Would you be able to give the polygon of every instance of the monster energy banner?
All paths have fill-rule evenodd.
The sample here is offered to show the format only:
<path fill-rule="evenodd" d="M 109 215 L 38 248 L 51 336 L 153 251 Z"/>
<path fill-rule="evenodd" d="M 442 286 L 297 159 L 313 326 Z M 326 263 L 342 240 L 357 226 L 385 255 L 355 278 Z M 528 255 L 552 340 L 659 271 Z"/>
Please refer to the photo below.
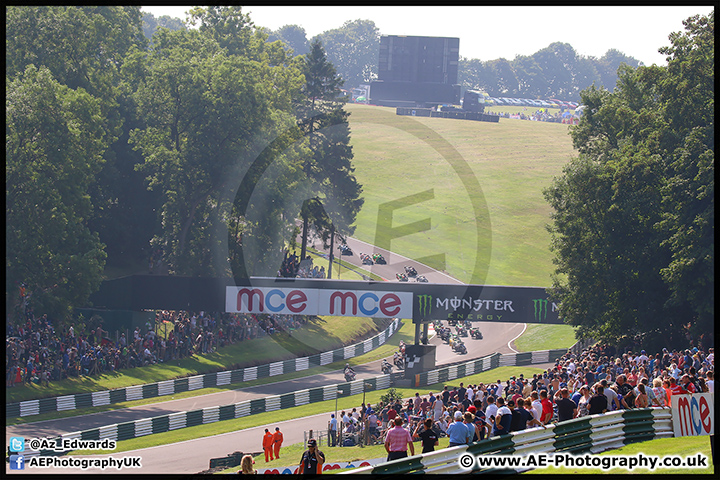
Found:
<path fill-rule="evenodd" d="M 256 290 L 257 310 L 264 293 L 269 311 L 276 311 L 284 306 L 283 301 L 296 310 L 309 305 L 315 289 L 325 291 L 315 296 L 319 299 L 316 314 L 364 316 L 397 316 L 401 318 L 412 318 L 414 323 L 426 323 L 434 320 L 487 321 L 495 322 L 559 324 L 563 323 L 558 317 L 556 305 L 550 301 L 544 288 L 534 287 L 465 285 L 420 283 L 340 281 L 333 280 L 251 278 L 243 287 L 228 287 L 227 311 L 248 311 L 246 304 L 253 300 L 250 288 Z"/>
<path fill-rule="evenodd" d="M 558 318 L 557 305 L 548 300 L 545 289 L 536 287 L 461 285 L 445 285 L 426 284 L 415 290 L 413 310 L 413 323 L 423 323 L 435 320 L 459 320 L 525 323 L 559 324 L 564 323 Z"/>

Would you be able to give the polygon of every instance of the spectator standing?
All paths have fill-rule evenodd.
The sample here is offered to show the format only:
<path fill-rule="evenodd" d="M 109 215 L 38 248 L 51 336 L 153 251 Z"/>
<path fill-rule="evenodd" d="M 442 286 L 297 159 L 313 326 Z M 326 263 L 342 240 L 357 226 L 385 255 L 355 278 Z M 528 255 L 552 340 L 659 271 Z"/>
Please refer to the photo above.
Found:
<path fill-rule="evenodd" d="M 552 421 L 553 413 L 553 403 L 549 400 L 547 390 L 540 390 L 540 401 L 542 408 L 542 414 L 541 421 L 545 426 Z"/>
<path fill-rule="evenodd" d="M 303 453 L 299 467 L 298 473 L 309 475 L 322 473 L 322 466 L 325 462 L 325 455 L 317 447 L 317 443 L 315 439 L 309 439 L 307 446 L 307 450 Z"/>
<path fill-rule="evenodd" d="M 422 448 L 422 453 L 426 453 L 434 451 L 434 447 L 439 444 L 437 436 L 433 429 L 433 420 L 429 418 L 422 423 L 418 425 L 413 435 L 417 437 L 421 440 Z"/>
<path fill-rule="evenodd" d="M 602 385 L 598 384 L 595 389 L 596 391 L 595 395 L 589 400 L 589 414 L 592 415 L 597 414 L 604 413 L 608 411 L 608 399 L 604 394 L 604 390 Z"/>
<path fill-rule="evenodd" d="M 503 435 L 507 435 L 510 433 L 510 429 L 512 417 L 512 413 L 508 407 L 505 404 L 503 397 L 498 397 L 497 402 L 498 407 L 494 422 L 493 423 L 493 429 L 492 436 Z"/>
<path fill-rule="evenodd" d="M 562 422 L 576 417 L 578 412 L 577 405 L 569 397 L 569 392 L 567 388 L 561 388 L 559 392 L 556 395 L 555 400 L 558 410 L 558 421 Z"/>
<path fill-rule="evenodd" d="M 388 454 L 387 461 L 389 461 L 401 458 L 405 458 L 408 456 L 407 452 L 409 448 L 412 455 L 414 455 L 414 446 L 409 432 L 402 427 L 403 421 L 402 417 L 396 417 L 394 421 L 394 427 L 387 432 L 384 445 Z"/>
<path fill-rule="evenodd" d="M 468 430 L 463 422 L 463 413 L 457 410 L 454 414 L 454 422 L 447 427 L 447 434 L 449 438 L 449 446 L 467 445 L 467 438 Z"/>
<path fill-rule="evenodd" d="M 494 420 L 498 407 L 495 402 L 495 397 L 491 395 L 487 399 L 488 404 L 485 410 L 485 417 L 487 422 L 491 425 L 494 423 Z"/>
<path fill-rule="evenodd" d="M 331 446 L 334 447 L 337 445 L 337 419 L 335 418 L 335 414 L 331 414 L 331 419 L 329 423 L 329 429 L 331 441 Z"/>

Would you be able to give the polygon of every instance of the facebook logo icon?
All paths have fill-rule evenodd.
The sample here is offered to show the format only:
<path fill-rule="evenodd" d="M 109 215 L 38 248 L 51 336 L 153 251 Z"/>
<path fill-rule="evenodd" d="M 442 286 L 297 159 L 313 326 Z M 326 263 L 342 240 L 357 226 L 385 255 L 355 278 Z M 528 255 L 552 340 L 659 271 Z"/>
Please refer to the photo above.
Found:
<path fill-rule="evenodd" d="M 24 470 L 24 456 L 22 455 L 11 455 L 9 465 L 10 463 L 10 469 L 13 470 Z"/>

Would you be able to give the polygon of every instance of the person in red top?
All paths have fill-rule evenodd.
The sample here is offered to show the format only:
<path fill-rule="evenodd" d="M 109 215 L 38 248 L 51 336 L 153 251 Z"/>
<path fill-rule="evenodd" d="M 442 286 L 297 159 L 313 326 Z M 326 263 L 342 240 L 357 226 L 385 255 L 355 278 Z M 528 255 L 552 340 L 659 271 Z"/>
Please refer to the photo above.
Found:
<path fill-rule="evenodd" d="M 686 392 L 690 394 L 697 393 L 696 390 L 697 390 L 693 384 L 691 380 L 689 375 L 686 374 L 681 377 L 680 382 L 681 387 L 686 390 Z"/>
<path fill-rule="evenodd" d="M 391 427 L 397 415 L 397 412 L 394 407 L 391 406 L 389 410 L 388 411 L 388 426 Z"/>
<path fill-rule="evenodd" d="M 671 377 L 670 378 L 670 391 L 672 395 L 681 394 L 685 394 L 689 393 L 684 387 L 676 382 L 675 378 Z"/>
<path fill-rule="evenodd" d="M 283 440 L 283 435 L 278 427 L 275 428 L 275 432 L 273 435 L 273 445 L 274 455 L 276 459 L 279 459 L 279 453 Z"/>
<path fill-rule="evenodd" d="M 272 447 L 273 445 L 273 434 L 270 433 L 268 429 L 265 429 L 265 433 L 263 437 L 263 443 L 262 443 L 265 455 L 265 461 L 274 460 Z"/>
<path fill-rule="evenodd" d="M 548 424 L 552 420 L 553 412 L 553 403 L 548 399 L 548 395 L 546 390 L 540 390 L 540 399 L 542 407 L 542 411 L 541 422 L 544 425 Z"/>

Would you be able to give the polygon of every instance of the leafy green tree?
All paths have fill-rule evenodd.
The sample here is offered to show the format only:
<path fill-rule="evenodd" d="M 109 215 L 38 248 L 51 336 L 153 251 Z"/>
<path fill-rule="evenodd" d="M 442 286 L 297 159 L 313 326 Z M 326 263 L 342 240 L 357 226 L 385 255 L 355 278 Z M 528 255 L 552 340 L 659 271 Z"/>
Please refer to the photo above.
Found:
<path fill-rule="evenodd" d="M 143 12 L 142 19 L 142 28 L 144 36 L 150 41 L 157 28 L 167 28 L 171 30 L 179 30 L 187 28 L 181 19 L 164 15 L 156 18 L 151 12 Z"/>
<path fill-rule="evenodd" d="M 24 282 L 32 293 L 35 310 L 60 319 L 69 319 L 73 306 L 83 305 L 100 284 L 105 260 L 104 246 L 96 234 L 88 229 L 87 220 L 94 208 L 86 191 L 103 165 L 103 154 L 114 139 L 106 130 L 100 102 L 82 89 L 74 90 L 57 82 L 46 67 L 36 68 L 31 65 L 13 80 L 7 80 L 6 105 L 6 302 L 9 307 L 14 306 L 16 283 Z"/>
<path fill-rule="evenodd" d="M 644 335 L 657 346 L 679 346 L 688 336 L 712 330 L 714 281 L 713 180 L 714 145 L 713 76 L 714 57 L 713 16 L 693 17 L 685 22 L 687 34 L 671 34 L 672 46 L 662 50 L 672 55 L 667 67 L 619 67 L 617 85 L 613 93 L 593 87 L 580 93 L 587 113 L 571 132 L 574 144 L 580 154 L 544 194 L 554 210 L 550 229 L 557 268 L 551 295 L 560 305 L 560 315 L 572 324 L 580 326 L 580 335 L 615 340 L 624 335 Z"/>
<path fill-rule="evenodd" d="M 304 170 L 312 184 L 313 191 L 317 192 L 317 197 L 305 204 L 301 212 L 303 223 L 303 236 L 301 254 L 304 255 L 309 223 L 313 223 L 323 238 L 329 238 L 332 248 L 335 232 L 345 235 L 353 234 L 354 229 L 352 225 L 363 203 L 361 196 L 362 188 L 357 182 L 353 172 L 349 125 L 347 120 L 349 115 L 343 108 L 345 100 L 340 91 L 342 80 L 326 56 L 322 44 L 317 38 L 311 44 L 311 50 L 305 59 L 304 73 L 306 81 L 303 91 L 306 100 L 298 109 L 300 127 L 307 137 L 310 154 L 304 164 Z M 323 204 L 324 214 L 319 211 L 317 203 Z M 330 232 L 326 230 L 329 224 Z"/>
<path fill-rule="evenodd" d="M 116 140 L 104 154 L 103 168 L 87 187 L 94 209 L 87 218 L 89 228 L 99 234 L 108 254 L 108 264 L 121 265 L 127 264 L 131 257 L 142 258 L 152 232 L 152 223 L 148 222 L 155 202 L 149 197 L 142 183 L 142 177 L 134 171 L 134 165 L 142 159 L 129 149 L 127 142 L 129 129 L 137 126 L 135 112 L 126 88 L 121 87 L 126 78 L 120 74 L 124 62 L 133 49 L 145 50 L 146 42 L 141 30 L 141 19 L 139 7 L 100 7 L 35 6 L 31 7 L 8 7 L 7 14 L 6 73 L 11 76 L 21 73 L 27 65 L 45 66 L 57 81 L 73 89 L 82 88 L 100 101 L 103 121 Z"/>
<path fill-rule="evenodd" d="M 339 28 L 326 31 L 319 35 L 314 40 L 319 40 L 325 48 L 328 59 L 335 67 L 339 76 L 343 79 L 346 86 L 352 87 L 369 82 L 377 78 L 377 66 L 380 36 L 379 30 L 371 20 L 356 20 L 354 21 L 347 21 Z"/>
<path fill-rule="evenodd" d="M 255 42 L 256 36 L 252 33 L 233 36 L 239 24 L 252 29 L 246 18 L 211 10 L 213 21 L 218 21 L 218 32 L 210 27 L 184 31 L 159 30 L 153 38 L 153 46 L 144 66 L 135 68 L 143 78 L 134 97 L 147 126 L 132 133 L 131 141 L 144 154 L 145 162 L 141 169 L 147 176 L 150 188 L 162 192 L 161 218 L 162 232 L 152 243 L 163 248 L 166 262 L 172 272 L 182 274 L 224 275 L 229 273 L 228 252 L 224 246 L 227 238 L 228 219 L 231 214 L 238 181 L 253 162 L 257 142 L 290 124 L 293 90 L 299 90 L 302 78 L 298 69 L 271 65 L 264 49 L 264 42 Z M 277 185 L 275 191 L 289 195 L 283 185 Z"/>
<path fill-rule="evenodd" d="M 309 43 L 304 29 L 297 25 L 286 25 L 269 34 L 268 41 L 273 41 L 280 40 L 289 48 L 293 50 L 293 55 L 306 55 L 309 51 Z"/>
<path fill-rule="evenodd" d="M 714 330 L 714 11 L 708 16 L 695 16 L 683 21 L 687 32 L 677 32 L 670 35 L 671 45 L 659 50 L 668 56 L 667 74 L 661 80 L 660 91 L 662 106 L 658 140 L 668 161 L 667 172 L 668 181 L 663 192 L 664 221 L 660 224 L 672 254 L 672 261 L 661 271 L 672 292 L 671 303 L 676 304 L 690 304 L 697 315 L 693 330 L 696 335 Z"/>

